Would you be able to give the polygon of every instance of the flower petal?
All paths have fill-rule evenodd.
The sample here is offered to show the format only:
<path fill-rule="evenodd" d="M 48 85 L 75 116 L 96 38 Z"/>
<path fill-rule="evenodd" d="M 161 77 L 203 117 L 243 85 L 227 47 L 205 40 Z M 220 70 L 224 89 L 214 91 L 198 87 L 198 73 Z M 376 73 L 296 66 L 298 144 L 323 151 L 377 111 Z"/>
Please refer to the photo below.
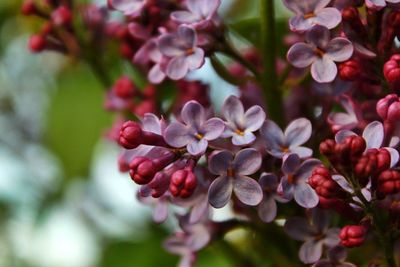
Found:
<path fill-rule="evenodd" d="M 390 154 L 391 161 L 390 166 L 390 168 L 392 168 L 398 163 L 399 159 L 399 153 L 396 149 L 389 147 L 384 147 L 384 149 L 386 149 Z"/>
<path fill-rule="evenodd" d="M 215 208 L 221 208 L 225 206 L 229 201 L 230 200 L 233 189 L 233 183 L 231 178 L 226 176 L 221 176 L 212 182 L 209 188 L 208 195 L 208 199 L 210 204 Z"/>
<path fill-rule="evenodd" d="M 239 120 L 240 122 L 243 118 L 245 113 L 244 112 L 244 108 L 242 103 L 238 97 L 233 95 L 230 95 L 224 102 L 221 111 L 222 115 L 226 121 L 227 121 L 236 125 Z"/>
<path fill-rule="evenodd" d="M 317 206 L 319 202 L 319 198 L 315 191 L 306 183 L 300 183 L 295 186 L 294 191 L 294 198 L 297 203 L 301 206 L 305 208 L 313 208 Z"/>
<path fill-rule="evenodd" d="M 221 1 L 219 0 L 200 0 L 202 1 L 196 0 L 188 0 L 187 2 L 188 8 L 190 11 L 204 18 L 209 18 L 215 14 L 217 10 L 221 3 Z"/>
<path fill-rule="evenodd" d="M 339 244 L 340 240 L 339 233 L 340 235 L 340 229 L 338 228 L 330 228 L 332 229 L 328 229 L 326 233 L 326 236 L 323 240 L 323 241 L 326 246 L 331 248 L 336 246 Z"/>
<path fill-rule="evenodd" d="M 314 48 L 308 44 L 304 43 L 295 43 L 289 50 L 287 54 L 287 60 L 294 66 L 298 68 L 303 68 L 307 67 L 313 63 L 317 58 L 317 57 L 314 52 Z"/>
<path fill-rule="evenodd" d="M 187 56 L 186 59 L 188 66 L 189 70 L 193 70 L 198 69 L 203 65 L 205 61 L 204 56 L 204 50 L 200 48 L 195 48 L 193 54 Z"/>
<path fill-rule="evenodd" d="M 171 13 L 171 18 L 176 21 L 182 23 L 193 23 L 201 19 L 201 17 L 191 12 L 185 11 L 175 11 Z"/>
<path fill-rule="evenodd" d="M 325 55 L 335 62 L 342 62 L 348 59 L 352 56 L 354 49 L 352 44 L 348 39 L 340 37 L 338 37 L 331 40 L 326 48 L 326 53 Z"/>
<path fill-rule="evenodd" d="M 275 201 L 272 197 L 269 197 L 265 198 L 264 196 L 264 198 L 261 202 L 258 208 L 258 214 L 261 220 L 267 223 L 271 222 L 275 219 L 277 212 L 277 205 Z"/>
<path fill-rule="evenodd" d="M 246 111 L 244 115 L 244 127 L 249 131 L 253 132 L 260 129 L 264 122 L 266 117 L 266 115 L 264 111 L 260 106 L 256 105 L 257 106 L 253 106 Z"/>
<path fill-rule="evenodd" d="M 190 143 L 193 139 L 190 135 L 189 132 L 188 127 L 180 123 L 176 122 L 175 123 L 171 123 L 166 129 L 164 134 L 164 138 L 167 143 L 173 147 L 180 148 L 185 146 Z"/>
<path fill-rule="evenodd" d="M 331 29 L 335 28 L 341 22 L 342 18 L 340 11 L 338 9 L 331 7 L 327 7 L 329 8 L 324 8 L 317 12 L 315 13 L 316 17 L 314 18 L 314 22 L 319 25 L 325 26 L 326 28 Z"/>
<path fill-rule="evenodd" d="M 242 150 L 237 153 L 234 160 L 233 161 L 233 170 L 234 168 L 236 174 L 245 175 L 250 175 L 258 171 L 261 166 L 262 160 L 261 154 L 256 150 L 252 148 L 248 148 Z"/>
<path fill-rule="evenodd" d="M 328 44 L 330 40 L 330 32 L 326 27 L 318 25 L 315 25 L 311 30 L 307 32 L 306 36 L 306 40 L 309 44 L 313 44 L 314 46 L 324 50 Z"/>
<path fill-rule="evenodd" d="M 163 222 L 167 219 L 168 215 L 168 205 L 166 201 L 159 200 L 155 206 L 153 217 L 154 222 L 158 223 L 162 223 Z"/>
<path fill-rule="evenodd" d="M 214 140 L 221 136 L 225 129 L 225 125 L 223 121 L 221 119 L 217 118 L 212 118 L 208 120 L 201 126 L 201 129 L 200 129 L 204 136 L 203 138 L 210 141 L 213 140 Z"/>
<path fill-rule="evenodd" d="M 307 119 L 303 118 L 299 118 L 291 122 L 287 127 L 284 134 L 285 136 L 285 140 L 286 146 L 290 147 L 288 148 L 296 147 L 303 144 L 308 141 L 311 136 L 312 131 L 312 127 L 311 122 Z"/>
<path fill-rule="evenodd" d="M 217 175 L 221 175 L 226 174 L 226 173 L 228 169 L 231 165 L 233 161 L 233 154 L 229 151 L 225 150 L 223 151 L 216 153 L 218 154 L 214 154 L 210 157 L 209 164 L 209 169 L 211 173 Z"/>
<path fill-rule="evenodd" d="M 339 144 L 343 142 L 347 137 L 352 136 L 358 136 L 355 133 L 349 130 L 342 130 L 337 133 L 336 132 L 335 139 L 336 143 L 340 143 Z"/>
<path fill-rule="evenodd" d="M 237 134 L 235 133 L 232 137 L 232 143 L 237 146 L 242 146 L 247 145 L 253 142 L 256 138 L 256 136 L 252 133 L 247 131 L 243 133 L 245 134 Z"/>
<path fill-rule="evenodd" d="M 292 31 L 301 33 L 306 31 L 310 29 L 315 25 L 314 22 L 314 18 L 305 19 L 303 15 L 298 15 L 289 19 L 289 24 L 291 32 Z"/>
<path fill-rule="evenodd" d="M 316 59 L 311 66 L 311 74 L 313 78 L 316 82 L 323 83 L 327 83 L 332 82 L 335 78 L 337 74 L 337 67 L 335 63 L 329 57 L 325 56 L 321 58 Z"/>
<path fill-rule="evenodd" d="M 273 173 L 264 173 L 266 172 L 262 173 L 260 179 L 259 178 L 259 183 L 263 190 L 274 191 L 277 189 L 278 184 L 278 180 L 277 176 Z"/>
<path fill-rule="evenodd" d="M 234 183 L 233 189 L 238 199 L 243 203 L 250 206 L 254 206 L 258 205 L 261 201 L 263 197 L 263 193 L 261 188 L 259 184 L 253 179 L 249 177 L 245 176 L 236 176 L 233 183 Z"/>
<path fill-rule="evenodd" d="M 362 136 L 365 140 L 367 145 L 367 149 L 374 148 L 380 148 L 382 144 L 384 137 L 384 129 L 382 123 L 378 121 L 374 121 L 367 125 L 364 130 Z"/>
<path fill-rule="evenodd" d="M 197 131 L 202 129 L 197 129 L 199 128 L 204 124 L 205 118 L 205 111 L 202 105 L 200 104 L 196 101 L 193 100 L 188 102 L 183 106 L 181 113 L 181 118 L 185 124 L 189 125 L 195 128 L 196 132 Z"/>
<path fill-rule="evenodd" d="M 166 70 L 166 72 L 167 76 L 173 80 L 179 80 L 184 78 L 187 74 L 189 70 L 189 65 L 186 57 L 182 55 L 183 56 L 178 56 L 171 59 L 168 64 Z"/>
<path fill-rule="evenodd" d="M 289 175 L 294 174 L 300 165 L 300 159 L 298 155 L 296 154 L 291 153 L 284 156 L 282 164 L 282 172 L 287 175 Z"/>
<path fill-rule="evenodd" d="M 315 167 L 316 167 L 322 164 L 320 160 L 311 158 L 313 159 L 308 159 L 301 163 L 301 164 L 295 174 L 296 176 L 297 181 L 307 181 Z"/>
<path fill-rule="evenodd" d="M 318 241 L 311 240 L 306 242 L 301 246 L 299 253 L 299 257 L 302 262 L 306 264 L 311 264 L 316 262 L 321 258 L 322 254 L 323 246 L 322 242 Z"/>
<path fill-rule="evenodd" d="M 109 6 L 114 9 L 123 12 L 126 16 L 134 15 L 137 13 L 138 13 L 145 3 L 144 1 L 140 0 L 109 0 L 107 1 Z"/>
<path fill-rule="evenodd" d="M 312 227 L 311 227 L 306 219 L 301 217 L 293 217 L 288 219 L 287 219 L 284 225 L 284 230 L 289 236 L 295 240 L 302 241 L 304 241 L 310 238 L 314 235 L 314 231 Z"/>
<path fill-rule="evenodd" d="M 261 129 L 261 134 L 264 138 L 265 143 L 266 141 L 267 149 L 270 150 L 272 149 L 277 150 L 281 150 L 281 149 L 284 144 L 284 135 L 282 131 L 276 123 L 270 120 L 266 120 L 262 126 Z"/>
<path fill-rule="evenodd" d="M 311 157 L 313 153 L 312 149 L 306 147 L 300 146 L 298 147 L 297 147 L 290 149 L 290 153 L 294 153 L 296 154 L 302 159 L 306 158 Z"/>
<path fill-rule="evenodd" d="M 165 79 L 166 75 L 161 69 L 161 67 L 159 64 L 155 64 L 150 70 L 148 74 L 148 78 L 150 82 L 154 84 L 158 84 L 162 82 Z"/>
<path fill-rule="evenodd" d="M 193 140 L 187 145 L 187 149 L 190 154 L 196 156 L 203 155 L 205 152 L 208 146 L 208 141 L 204 138 L 203 138 L 199 140 Z"/>

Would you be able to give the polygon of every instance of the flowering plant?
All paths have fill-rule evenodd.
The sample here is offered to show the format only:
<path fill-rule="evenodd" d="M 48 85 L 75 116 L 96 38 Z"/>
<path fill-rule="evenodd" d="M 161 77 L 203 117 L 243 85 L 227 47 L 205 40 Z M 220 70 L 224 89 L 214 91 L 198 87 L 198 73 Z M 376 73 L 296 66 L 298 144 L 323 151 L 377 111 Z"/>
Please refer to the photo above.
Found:
<path fill-rule="evenodd" d="M 305 264 L 313 266 L 396 266 L 395 254 L 399 253 L 400 193 L 399 147 L 400 139 L 400 56 L 399 48 L 400 22 L 400 0 L 282 0 L 283 5 L 294 14 L 286 24 L 288 29 L 283 36 L 279 36 L 274 1 L 259 0 L 260 13 L 250 30 L 256 39 L 220 14 L 221 0 L 108 0 L 106 6 L 90 5 L 75 5 L 72 0 L 24 0 L 22 14 L 40 17 L 45 21 L 38 33 L 31 36 L 29 46 L 32 52 L 53 51 L 87 62 L 106 89 L 105 108 L 119 115 L 109 137 L 122 147 L 117 166 L 138 185 L 138 199 L 154 207 L 154 220 L 161 224 L 171 215 L 170 208 L 180 207 L 175 217 L 180 227 L 164 243 L 165 249 L 180 256 L 179 267 L 195 266 L 198 251 L 216 242 L 228 246 L 240 266 L 258 266 L 265 256 L 262 252 L 257 256 L 240 253 L 226 238 L 234 229 L 242 229 L 255 234 L 268 248 L 272 247 L 290 260 L 284 263 L 269 259 L 277 266 Z M 238 89 L 238 94 L 227 97 L 219 110 L 211 98 L 208 85 L 194 78 L 193 74 L 206 64 L 211 65 L 220 78 Z M 116 76 L 108 71 L 107 64 L 117 45 L 123 61 L 127 59 L 135 74 L 120 73 Z M 231 211 L 232 217 L 222 221 L 214 219 L 221 208 Z M 284 55 L 280 53 L 277 44 L 286 47 Z M 362 250 L 375 252 L 360 255 Z M 114 12 L 120 15 L 118 20 L 113 17 Z M 221 60 L 221 55 L 228 57 L 228 61 Z M 233 31 L 239 38 L 232 37 Z"/>

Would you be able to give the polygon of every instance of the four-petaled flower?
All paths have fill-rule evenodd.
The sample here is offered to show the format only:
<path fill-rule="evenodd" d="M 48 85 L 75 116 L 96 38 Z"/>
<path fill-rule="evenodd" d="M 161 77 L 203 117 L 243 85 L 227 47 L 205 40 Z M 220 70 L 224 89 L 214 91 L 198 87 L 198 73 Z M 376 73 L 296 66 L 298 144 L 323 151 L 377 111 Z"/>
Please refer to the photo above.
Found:
<path fill-rule="evenodd" d="M 284 229 L 287 234 L 295 240 L 304 241 L 304 242 L 299 251 L 299 257 L 304 263 L 308 264 L 317 262 L 321 258 L 324 246 L 331 248 L 336 246 L 339 244 L 340 240 L 339 236 L 340 230 L 339 228 L 328 228 L 330 219 L 326 211 L 322 211 L 318 209 L 314 209 L 312 212 L 312 216 L 311 221 L 301 217 L 297 217 L 289 218 L 284 225 Z"/>
<path fill-rule="evenodd" d="M 327 254 L 328 258 L 319 260 L 313 267 L 355 267 L 357 266 L 353 264 L 345 261 L 347 257 L 347 251 L 344 247 L 340 246 L 337 246 L 330 249 Z"/>
<path fill-rule="evenodd" d="M 330 32 L 326 27 L 320 26 L 314 26 L 311 30 L 307 32 L 306 37 L 307 43 L 302 43 L 302 42 L 294 44 L 288 51 L 287 56 L 288 61 L 294 66 L 300 68 L 304 68 L 311 65 L 311 74 L 315 81 L 322 83 L 332 82 L 335 78 L 337 74 L 337 67 L 335 62 L 341 62 L 345 61 L 351 57 L 353 53 L 353 45 L 347 38 L 337 37 L 331 40 L 330 39 Z"/>
<path fill-rule="evenodd" d="M 312 150 L 308 148 L 301 145 L 308 141 L 312 133 L 312 126 L 310 121 L 304 118 L 300 118 L 291 122 L 286 128 L 284 132 L 282 131 L 276 123 L 270 120 L 266 120 L 263 125 L 261 129 L 261 133 L 264 138 L 267 147 L 267 151 L 274 157 L 281 158 L 285 155 L 290 153 L 294 153 L 298 154 L 300 158 L 304 158 L 312 156 Z"/>
<path fill-rule="evenodd" d="M 212 156 L 209 162 L 209 168 L 210 172 L 216 175 L 220 175 L 211 183 L 208 193 L 209 201 L 212 206 L 216 208 L 223 208 L 229 201 L 233 192 L 242 203 L 252 206 L 258 205 L 262 201 L 263 193 L 261 187 L 256 181 L 248 176 L 258 171 L 262 162 L 261 154 L 257 150 L 250 148 L 239 151 L 235 156 L 230 152 L 225 150 Z"/>
<path fill-rule="evenodd" d="M 218 118 L 213 118 L 206 120 L 206 113 L 203 107 L 196 101 L 189 101 L 183 106 L 181 113 L 181 118 L 184 123 L 177 122 L 173 122 L 165 129 L 164 136 L 166 142 L 173 147 L 180 148 L 186 146 L 188 152 L 195 156 L 204 154 L 208 146 L 208 141 L 214 140 L 221 136 L 225 128 L 224 122 Z"/>
<path fill-rule="evenodd" d="M 143 7 L 146 3 L 146 0 L 107 0 L 107 2 L 110 8 L 123 12 L 125 16 L 133 16 L 138 15 Z"/>
<path fill-rule="evenodd" d="M 185 25 L 180 25 L 177 32 L 165 34 L 159 37 L 158 45 L 161 52 L 164 56 L 170 58 L 165 70 L 168 77 L 174 80 L 179 80 L 185 77 L 190 70 L 194 70 L 200 68 L 204 63 L 204 50 L 197 46 L 197 35 L 194 29 Z"/>
<path fill-rule="evenodd" d="M 229 96 L 225 101 L 222 108 L 222 114 L 226 122 L 226 128 L 223 137 L 232 137 L 232 144 L 240 146 L 249 144 L 253 142 L 257 137 L 252 133 L 261 128 L 266 116 L 265 113 L 261 107 L 257 105 L 250 108 L 245 112 L 243 105 L 239 98 L 235 96 Z"/>
<path fill-rule="evenodd" d="M 381 10 L 382 9 L 388 5 L 394 5 L 398 6 L 399 3 L 400 5 L 400 0 L 365 0 L 366 6 L 371 9 L 377 10 Z"/>
<path fill-rule="evenodd" d="M 192 26 L 198 29 L 202 29 L 207 27 L 212 21 L 215 17 L 217 13 L 217 10 L 221 3 L 221 0 L 186 0 L 188 11 L 176 11 L 171 13 L 171 18 L 177 22 L 187 24 Z"/>
<path fill-rule="evenodd" d="M 306 31 L 310 29 L 315 25 L 321 25 L 331 29 L 335 28 L 341 21 L 342 17 L 340 11 L 333 7 L 326 7 L 332 0 L 306 0 L 308 1 L 300 0 L 284 0 L 283 2 L 287 8 L 296 14 L 296 16 L 292 17 L 289 22 L 290 27 L 292 31 L 296 31 L 301 32 Z"/>
<path fill-rule="evenodd" d="M 278 190 L 284 198 L 291 200 L 294 196 L 295 201 L 301 206 L 305 208 L 313 208 L 318 205 L 319 199 L 318 195 L 316 193 L 308 183 L 307 181 L 315 167 L 321 164 L 320 160 L 314 159 L 308 159 L 301 163 L 299 156 L 296 154 L 290 154 L 285 156 L 283 160 L 282 169 L 284 176 L 282 177 L 280 186 Z"/>

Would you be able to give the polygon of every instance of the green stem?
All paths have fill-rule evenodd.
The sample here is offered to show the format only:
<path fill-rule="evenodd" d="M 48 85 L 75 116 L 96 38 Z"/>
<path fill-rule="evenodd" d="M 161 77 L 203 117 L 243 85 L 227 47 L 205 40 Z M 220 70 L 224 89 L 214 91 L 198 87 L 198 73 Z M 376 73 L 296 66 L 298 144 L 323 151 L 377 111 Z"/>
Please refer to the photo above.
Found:
<path fill-rule="evenodd" d="M 240 252 L 231 244 L 227 241 L 223 239 L 218 242 L 219 247 L 229 256 L 229 258 L 236 267 L 256 267 L 256 264 L 251 260 Z"/>
<path fill-rule="evenodd" d="M 268 116 L 282 126 L 284 122 L 283 113 L 283 103 L 281 91 L 279 90 L 276 69 L 276 48 L 275 19 L 274 0 L 259 0 L 260 6 L 260 13 L 262 48 L 264 70 L 261 76 L 261 82 L 265 99 L 267 106 Z"/>

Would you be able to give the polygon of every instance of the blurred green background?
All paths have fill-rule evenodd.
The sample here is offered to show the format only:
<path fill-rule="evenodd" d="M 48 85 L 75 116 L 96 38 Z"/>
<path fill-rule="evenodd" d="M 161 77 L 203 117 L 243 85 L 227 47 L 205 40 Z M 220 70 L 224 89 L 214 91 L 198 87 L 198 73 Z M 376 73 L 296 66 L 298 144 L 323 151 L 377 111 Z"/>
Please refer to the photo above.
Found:
<path fill-rule="evenodd" d="M 118 173 L 116 161 L 120 149 L 103 137 L 106 130 L 112 125 L 113 115 L 103 110 L 104 89 L 85 65 L 53 53 L 34 55 L 27 50 L 27 41 L 30 34 L 40 27 L 40 19 L 22 17 L 19 12 L 21 2 L 14 0 L 0 0 L 0 225 L 0 266 L 76 267 L 175 266 L 178 258 L 165 252 L 161 244 L 174 227 L 172 220 L 161 227 L 151 223 L 151 210 L 136 201 L 136 187 L 127 176 Z M 223 0 L 222 12 L 229 22 L 236 25 L 239 31 L 247 32 L 248 27 L 252 27 L 257 8 L 256 1 Z M 231 259 L 216 246 L 212 246 L 199 254 L 198 266 L 233 266 Z M 233 93 L 235 89 L 209 75 L 210 68 L 205 67 L 196 77 L 206 77 L 213 87 L 212 95 L 217 103 L 221 103 L 223 94 Z M 235 24 L 243 19 L 247 23 Z"/>

